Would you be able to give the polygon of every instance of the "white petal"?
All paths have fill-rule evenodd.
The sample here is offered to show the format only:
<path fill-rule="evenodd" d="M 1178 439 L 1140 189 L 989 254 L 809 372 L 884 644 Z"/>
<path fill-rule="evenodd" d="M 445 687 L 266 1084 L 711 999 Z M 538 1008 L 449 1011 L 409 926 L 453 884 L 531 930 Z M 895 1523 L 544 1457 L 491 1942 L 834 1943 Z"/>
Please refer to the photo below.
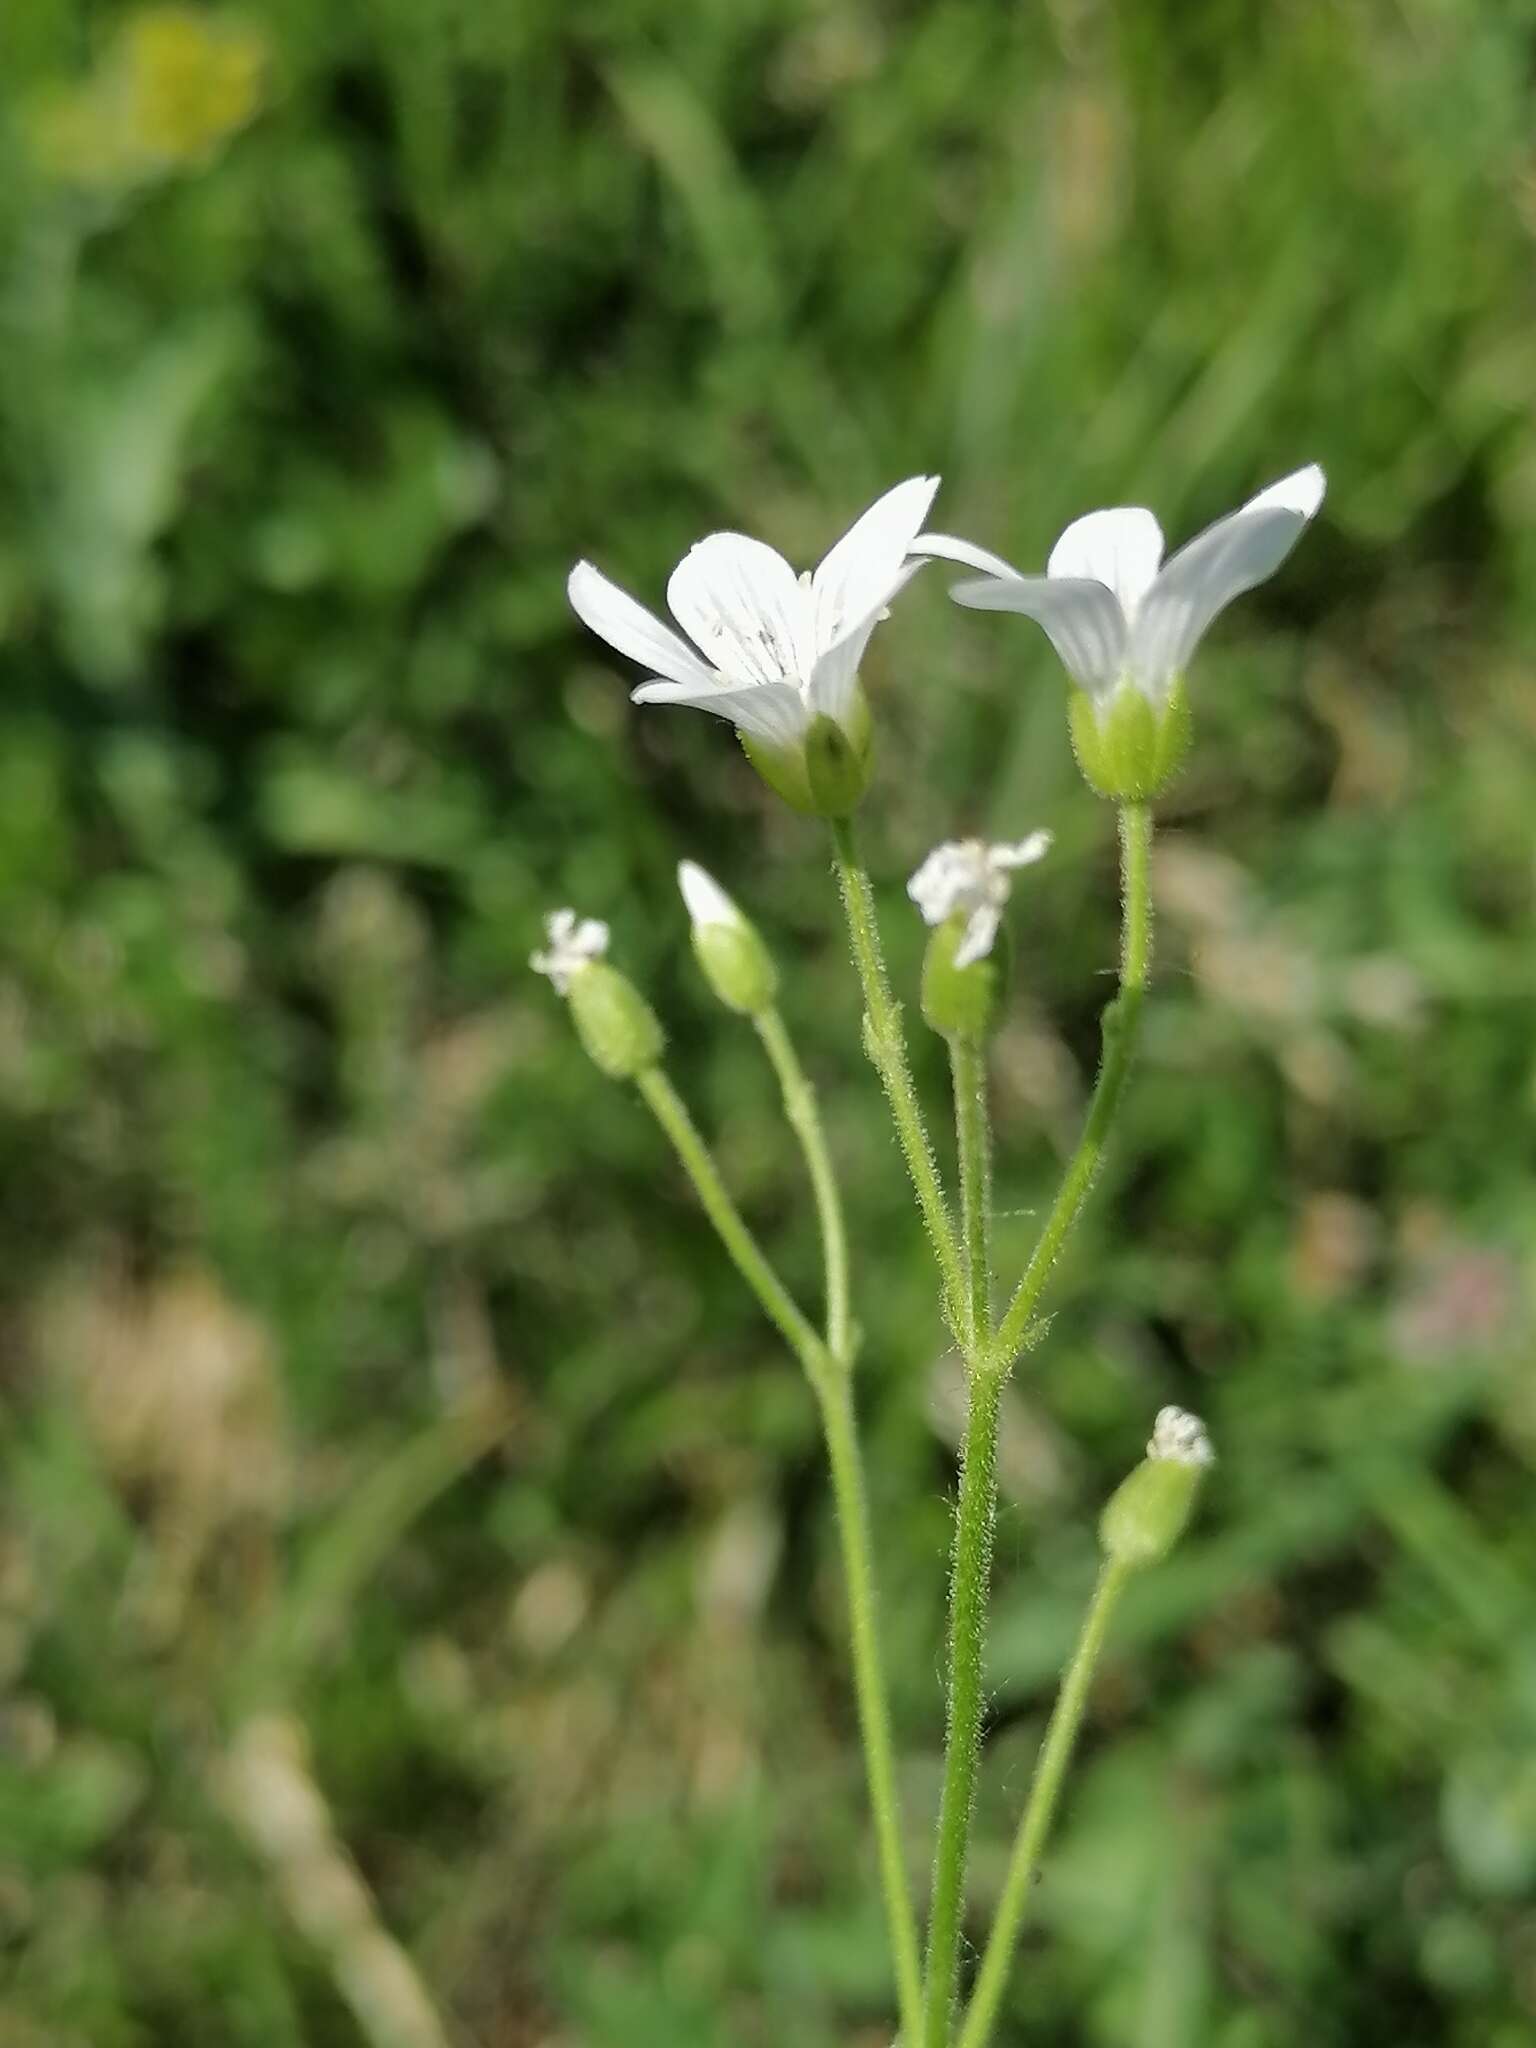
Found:
<path fill-rule="evenodd" d="M 1021 868 L 1039 861 L 1048 852 L 1054 836 L 1047 830 L 1042 829 L 1034 832 L 1020 842 L 995 844 L 989 848 L 989 857 L 994 865 L 1007 869 Z"/>
<path fill-rule="evenodd" d="M 869 507 L 828 553 L 810 579 L 815 652 L 823 653 L 881 610 L 901 582 L 904 563 L 939 485 L 938 477 L 915 477 L 895 486 Z"/>
<path fill-rule="evenodd" d="M 1326 479 L 1322 468 L 1314 463 L 1292 473 L 1259 493 L 1240 509 L 1249 512 L 1277 507 L 1294 511 L 1309 521 L 1319 511 L 1326 489 Z"/>
<path fill-rule="evenodd" d="M 842 723 L 846 718 L 859 666 L 874 628 L 887 614 L 889 605 L 923 565 L 923 561 L 908 561 L 871 611 L 818 656 L 807 683 L 807 695 L 812 709 Z"/>
<path fill-rule="evenodd" d="M 1204 1425 L 1199 1417 L 1175 1406 L 1166 1406 L 1157 1413 L 1152 1437 L 1147 1446 L 1147 1458 L 1156 1461 L 1167 1461 L 1198 1467 L 1214 1463 L 1214 1453 Z"/>
<path fill-rule="evenodd" d="M 1106 585 L 1116 596 L 1127 620 L 1134 620 L 1140 603 L 1157 575 L 1164 545 L 1162 532 L 1152 512 L 1140 507 L 1118 507 L 1093 512 L 1073 522 L 1061 535 L 1048 559 L 1047 574 L 1053 578 L 1090 578 Z"/>
<path fill-rule="evenodd" d="M 949 592 L 954 601 L 973 609 L 1019 612 L 1041 624 L 1072 677 L 1091 694 L 1110 690 L 1121 672 L 1127 641 L 1126 623 L 1117 598 L 1102 582 L 1085 579 L 1010 576 L 960 583 Z"/>
<path fill-rule="evenodd" d="M 674 704 L 704 710 L 729 721 L 741 731 L 775 746 L 793 747 L 802 741 L 809 718 L 804 699 L 790 683 L 774 683 L 735 688 L 717 683 L 702 689 L 668 680 L 650 680 L 632 692 L 633 702 Z"/>
<path fill-rule="evenodd" d="M 1169 559 L 1146 599 L 1134 627 L 1130 666 L 1137 682 L 1151 697 L 1162 694 L 1187 665 L 1196 645 L 1220 611 L 1239 595 L 1271 576 L 1284 562 L 1323 499 L 1323 473 L 1314 465 L 1269 487 L 1236 512 L 1212 525 Z"/>
<path fill-rule="evenodd" d="M 530 954 L 529 965 L 535 972 L 547 977 L 561 995 L 565 995 L 575 974 L 606 952 L 609 940 L 609 927 L 604 921 L 588 918 L 579 919 L 573 909 L 563 908 L 546 915 L 545 922 L 548 949 Z"/>
<path fill-rule="evenodd" d="M 968 900 L 982 884 L 984 875 L 981 863 L 979 841 L 943 842 L 929 853 L 908 881 L 907 892 L 926 923 L 933 926 L 943 922 L 962 900 Z"/>
<path fill-rule="evenodd" d="M 712 925 L 740 926 L 743 921 L 733 901 L 713 878 L 695 862 L 683 859 L 678 866 L 678 883 L 692 924 L 696 927 Z"/>
<path fill-rule="evenodd" d="M 1018 578 L 1020 573 L 1002 558 L 969 542 L 954 536 L 933 532 L 926 532 L 918 535 L 911 545 L 910 553 L 915 556 L 948 560 L 993 576 Z"/>
<path fill-rule="evenodd" d="M 1000 924 L 1000 907 L 989 902 L 977 908 L 970 916 L 960 945 L 956 950 L 953 963 L 957 969 L 964 968 L 983 958 L 991 951 Z"/>
<path fill-rule="evenodd" d="M 587 561 L 579 561 L 568 576 L 568 598 L 575 612 L 592 631 L 622 654 L 674 680 L 707 687 L 712 680 L 711 672 L 673 630 L 655 617 Z"/>
<path fill-rule="evenodd" d="M 812 666 L 809 598 L 788 563 L 776 551 L 751 537 L 736 533 L 717 533 L 697 542 L 673 572 L 667 592 L 670 610 L 699 647 L 730 681 L 746 685 L 799 680 Z"/>

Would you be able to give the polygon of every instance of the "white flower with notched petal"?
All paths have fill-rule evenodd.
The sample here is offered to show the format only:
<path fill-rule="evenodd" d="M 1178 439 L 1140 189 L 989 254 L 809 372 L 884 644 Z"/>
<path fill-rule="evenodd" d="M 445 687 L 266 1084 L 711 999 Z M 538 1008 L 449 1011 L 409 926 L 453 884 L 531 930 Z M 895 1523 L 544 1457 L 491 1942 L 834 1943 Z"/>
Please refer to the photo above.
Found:
<path fill-rule="evenodd" d="M 961 913 L 967 919 L 951 964 L 961 970 L 990 954 L 1011 889 L 1011 872 L 1040 860 L 1051 847 L 1052 834 L 1039 829 L 1018 843 L 988 844 L 979 839 L 943 843 L 932 851 L 909 880 L 907 892 L 928 925 L 937 927 Z"/>
<path fill-rule="evenodd" d="M 952 536 L 928 533 L 914 541 L 913 554 L 946 559 L 983 571 L 981 578 L 956 585 L 950 595 L 967 607 L 1023 613 L 1042 625 L 1081 693 L 1072 703 L 1073 736 L 1087 777 L 1103 794 L 1138 799 L 1157 793 L 1178 764 L 1188 730 L 1182 677 L 1200 639 L 1227 604 L 1277 571 L 1322 503 L 1326 482 L 1321 468 L 1312 464 L 1275 483 L 1163 561 L 1163 535 L 1151 511 L 1136 506 L 1092 512 L 1069 526 L 1052 549 L 1045 577 L 1022 575 L 999 557 Z"/>
<path fill-rule="evenodd" d="M 730 721 L 763 778 L 798 809 L 839 816 L 853 808 L 868 782 L 869 718 L 857 671 L 871 632 L 921 562 L 912 559 L 913 542 L 937 491 L 938 478 L 918 477 L 897 485 L 867 510 L 813 572 L 798 576 L 777 551 L 739 532 L 713 533 L 692 547 L 668 580 L 667 604 L 693 646 L 583 560 L 572 570 L 567 588 L 574 611 L 602 640 L 653 672 L 632 694 L 636 702 L 677 704 L 702 709 Z"/>

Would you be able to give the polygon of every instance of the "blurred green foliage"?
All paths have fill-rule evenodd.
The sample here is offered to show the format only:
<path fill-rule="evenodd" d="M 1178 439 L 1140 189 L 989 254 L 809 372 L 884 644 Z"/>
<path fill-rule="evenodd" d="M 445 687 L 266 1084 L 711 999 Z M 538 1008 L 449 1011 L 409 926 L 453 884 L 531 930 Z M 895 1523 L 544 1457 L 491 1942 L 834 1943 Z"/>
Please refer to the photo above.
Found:
<path fill-rule="evenodd" d="M 917 1883 L 938 1768 L 937 1660 L 955 1409 L 920 1240 L 867 1069 L 815 827 L 777 810 L 713 721 L 628 708 L 624 678 L 565 613 L 564 570 L 581 553 L 651 597 L 693 537 L 742 524 L 806 561 L 897 476 L 943 471 L 942 523 L 1030 564 L 1079 510 L 1144 498 L 1177 537 L 1307 458 L 1331 473 L 1321 527 L 1207 647 L 1195 679 L 1196 753 L 1165 818 L 1157 1003 L 1114 1166 L 1055 1286 L 1055 1326 L 1012 1396 L 977 1881 L 984 1908 L 1092 1566 L 1094 1514 L 1168 1398 L 1205 1413 L 1223 1455 L 1195 1538 L 1130 1599 L 1011 2004 L 1006 2039 L 1114 2048 L 1518 2048 L 1536 2023 L 1536 1399 L 1530 1356 L 1536 434 L 1532 413 L 1535 9 L 1523 0 L 1354 0 L 1257 10 L 1218 0 L 986 7 L 973 0 L 267 2 L 238 16 L 27 0 L 0 13 L 0 1303 L 0 2041 L 5 2048 L 357 2043 L 346 1939 L 315 1936 L 305 1856 L 352 1858 L 450 2023 L 483 2048 L 884 2044 L 887 1998 L 813 1414 L 631 1099 L 593 1074 L 525 958 L 552 903 L 602 915 L 672 1029 L 676 1067 L 749 1212 L 809 1293 L 816 1277 L 804 1192 L 751 1036 L 713 1011 L 688 958 L 672 863 L 702 857 L 772 935 L 849 1184 L 868 1337 L 862 1382 Z M 1001 1241 L 1019 1255 L 1081 1103 L 1114 936 L 1111 820 L 1075 780 L 1050 650 L 1023 624 L 959 616 L 920 578 L 868 662 L 883 757 L 869 822 L 898 981 L 912 995 L 921 939 L 898 885 L 937 837 L 1051 825 L 1058 849 L 1015 903 L 1021 995 L 998 1049 Z M 265 1862 L 229 1788 L 242 1731 L 302 1726 L 331 1834 Z"/>

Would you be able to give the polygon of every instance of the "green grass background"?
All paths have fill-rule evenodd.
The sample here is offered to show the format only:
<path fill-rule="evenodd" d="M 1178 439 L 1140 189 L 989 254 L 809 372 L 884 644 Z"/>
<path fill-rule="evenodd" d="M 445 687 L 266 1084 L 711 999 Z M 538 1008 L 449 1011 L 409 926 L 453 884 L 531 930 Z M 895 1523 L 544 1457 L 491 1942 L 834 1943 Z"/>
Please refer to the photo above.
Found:
<path fill-rule="evenodd" d="M 941 470 L 941 524 L 1034 565 L 1067 519 L 1098 503 L 1150 502 L 1176 538 L 1307 459 L 1329 469 L 1325 513 L 1281 577 L 1221 624 L 1196 667 L 1194 757 L 1163 811 L 1156 999 L 1114 1163 L 1055 1283 L 1052 1334 L 1010 1393 L 976 1885 L 979 1939 L 1061 1658 L 1093 1570 L 1095 1511 L 1169 1399 L 1206 1414 L 1222 1452 L 1196 1533 L 1126 1604 L 1000 2038 L 1079 2048 L 1520 2048 L 1536 2030 L 1536 1403 L 1531 1354 L 1536 275 L 1536 9 L 1525 0 L 1057 0 L 1029 8 L 958 0 L 271 0 L 240 17 L 266 46 L 261 107 L 243 131 L 141 178 L 82 184 L 40 151 L 36 110 L 108 62 L 121 9 L 24 0 L 0 16 L 0 2034 L 2 2048 L 374 2048 L 338 1971 L 230 1814 L 227 1756 L 255 1712 L 299 1726 L 334 1830 L 461 2041 L 482 2048 L 884 2048 L 889 2004 L 813 1410 L 633 1100 L 585 1064 L 527 955 L 552 904 L 600 915 L 670 1026 L 675 1068 L 751 1218 L 807 1292 L 817 1254 L 797 1165 L 752 1037 L 713 1009 L 688 956 L 673 863 L 703 858 L 770 934 L 846 1175 L 867 1341 L 861 1379 L 915 1885 L 938 1783 L 938 1652 L 956 1408 L 922 1243 L 867 1067 L 818 828 L 777 808 L 716 723 L 627 705 L 626 674 L 566 613 L 564 571 L 582 553 L 652 598 L 691 539 L 741 525 L 808 562 L 890 481 Z M 1019 1259 L 1081 1107 L 1115 943 L 1113 819 L 1075 777 L 1053 657 L 1027 624 L 958 613 L 921 577 L 868 658 L 881 761 L 866 820 L 899 987 L 912 993 L 922 939 L 900 885 L 938 837 L 1052 827 L 1056 851 L 1016 892 L 1017 996 L 996 1053 L 1001 1246 Z M 921 1085 L 941 1113 L 942 1062 L 921 1044 Z"/>

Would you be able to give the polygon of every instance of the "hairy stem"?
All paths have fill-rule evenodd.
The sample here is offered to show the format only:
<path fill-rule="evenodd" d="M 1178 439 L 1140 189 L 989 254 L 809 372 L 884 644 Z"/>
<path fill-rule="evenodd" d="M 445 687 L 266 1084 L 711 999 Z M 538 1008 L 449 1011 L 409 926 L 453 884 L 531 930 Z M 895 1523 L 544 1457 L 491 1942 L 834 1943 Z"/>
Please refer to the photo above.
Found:
<path fill-rule="evenodd" d="M 959 2034 L 957 2048 L 985 2048 L 992 2031 L 1037 1872 L 1082 1721 L 1092 1679 L 1117 1601 L 1130 1571 L 1122 1561 L 1108 1561 L 1102 1567 L 1075 1650 L 1050 1719 L 1025 1808 L 1015 1841 L 996 1917 L 985 1951 L 971 2002 Z"/>
<path fill-rule="evenodd" d="M 935 1853 L 925 1989 L 923 2048 L 946 2048 L 953 2015 L 983 1698 L 983 1653 L 995 1523 L 998 1414 L 1004 1376 L 985 1370 L 969 1374 L 969 1410 L 962 1452 L 951 1575 L 945 1761 Z"/>
<path fill-rule="evenodd" d="M 947 2040 L 955 1992 L 982 1703 L 982 1661 L 995 1522 L 998 1409 L 1002 1385 L 995 1374 L 976 1371 L 990 1342 L 990 1144 L 984 1046 L 976 1039 L 958 1036 L 949 1040 L 954 1096 L 967 1293 L 965 1335 L 969 1401 L 952 1559 L 947 1679 L 945 1764 L 935 1850 L 925 2001 L 923 2048 L 938 2048 Z"/>
<path fill-rule="evenodd" d="M 826 1377 L 830 1361 L 819 1336 L 785 1288 L 728 1193 L 709 1150 L 680 1097 L 660 1067 L 650 1067 L 636 1078 L 637 1088 L 664 1131 L 695 1188 L 704 1210 L 732 1261 L 815 1385 Z"/>
<path fill-rule="evenodd" d="M 854 826 L 850 819 L 831 820 L 837 876 L 864 998 L 866 1048 L 879 1073 L 889 1103 L 898 1138 L 940 1270 L 945 1314 L 958 1338 L 966 1326 L 966 1283 L 951 1217 L 913 1083 L 901 1023 L 900 1008 L 892 996 L 881 947 L 871 884 L 860 858 Z"/>
<path fill-rule="evenodd" d="M 904 2040 L 916 2048 L 920 2041 L 921 1983 L 917 1927 L 906 1874 L 887 1690 L 876 1623 L 875 1586 L 865 1488 L 849 1381 L 845 1376 L 821 1395 L 823 1422 L 835 1496 L 849 1614 L 851 1648 L 858 1713 Z"/>
<path fill-rule="evenodd" d="M 1000 1324 L 993 1349 L 1000 1370 L 1006 1370 L 1027 1339 L 1030 1322 L 1055 1263 L 1086 1202 L 1100 1168 L 1133 1059 L 1150 968 L 1152 925 L 1149 873 L 1152 818 L 1145 804 L 1127 804 L 1120 808 L 1122 863 L 1122 948 L 1118 994 L 1104 1012 L 1101 1063 L 1079 1144 L 1068 1164 L 1058 1192 L 1024 1274 Z"/>
<path fill-rule="evenodd" d="M 679 1096 L 659 1067 L 638 1075 L 636 1085 L 667 1136 L 729 1256 L 806 1371 L 819 1403 L 836 1507 L 848 1603 L 854 1683 L 903 2032 L 908 2042 L 918 2043 L 921 1999 L 917 1930 L 902 1857 L 902 1831 L 886 1685 L 877 1631 L 875 1581 L 866 1497 L 847 1358 L 826 1346 L 782 1285 L 725 1188 L 711 1154 Z"/>
<path fill-rule="evenodd" d="M 814 1091 L 805 1075 L 779 1011 L 771 1009 L 756 1014 L 752 1020 L 773 1065 L 779 1082 L 786 1116 L 800 1144 L 812 1186 L 821 1236 L 826 1293 L 826 1343 L 834 1358 L 845 1365 L 851 1362 L 852 1330 L 850 1309 L 848 1244 L 840 1197 Z"/>
<path fill-rule="evenodd" d="M 968 1292 L 967 1349 L 975 1357 L 990 1338 L 991 1294 L 990 1238 L 991 1154 L 984 1046 L 979 1040 L 956 1036 L 949 1041 L 955 1109 L 961 1197 L 962 1236 Z"/>

